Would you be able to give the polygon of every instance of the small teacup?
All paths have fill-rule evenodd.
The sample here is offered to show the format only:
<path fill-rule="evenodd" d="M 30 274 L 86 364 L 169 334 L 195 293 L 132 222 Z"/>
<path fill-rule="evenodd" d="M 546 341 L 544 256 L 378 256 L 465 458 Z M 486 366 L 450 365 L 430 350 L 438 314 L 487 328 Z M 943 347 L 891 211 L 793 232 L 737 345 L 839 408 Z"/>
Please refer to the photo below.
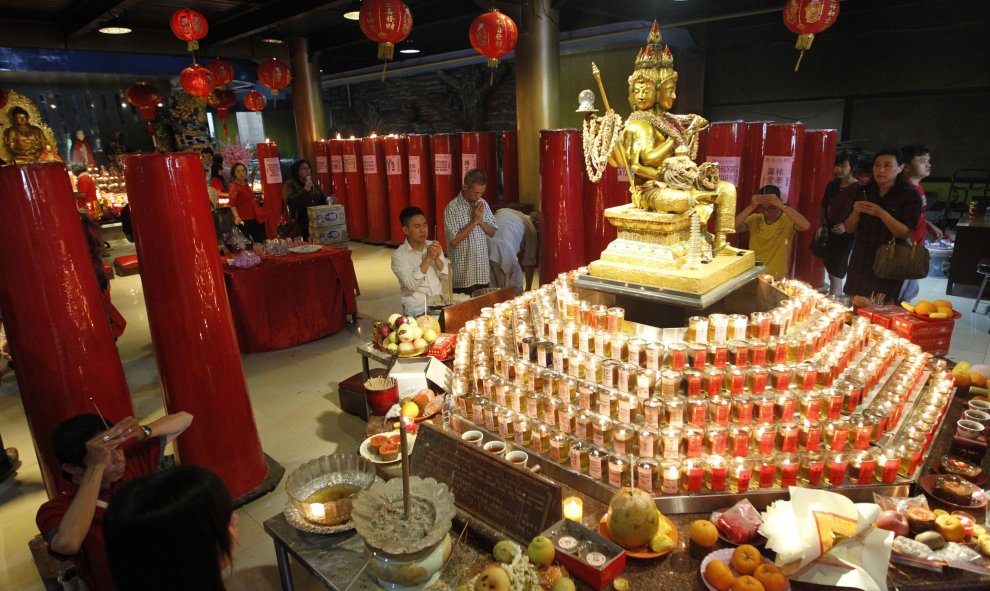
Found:
<path fill-rule="evenodd" d="M 475 445 L 481 445 L 483 440 L 483 432 L 476 430 L 469 430 L 462 433 L 461 438 L 467 443 Z"/>
<path fill-rule="evenodd" d="M 506 454 L 505 458 L 509 463 L 523 467 L 527 466 L 528 460 L 528 455 L 526 452 L 518 450 L 514 450 Z"/>
<path fill-rule="evenodd" d="M 483 448 L 484 450 L 497 456 L 503 455 L 506 450 L 506 446 L 505 442 L 496 440 L 494 441 L 490 441 L 484 444 Z"/>
<path fill-rule="evenodd" d="M 975 439 L 981 436 L 984 430 L 984 426 L 974 421 L 965 419 L 957 420 L 957 430 L 956 435 L 963 438 L 970 439 Z"/>
<path fill-rule="evenodd" d="M 990 413 L 972 409 L 967 409 L 962 414 L 963 419 L 976 422 L 982 425 L 985 429 L 990 427 Z"/>
<path fill-rule="evenodd" d="M 973 399 L 968 402 L 968 408 L 990 414 L 990 401 L 975 399 Z"/>

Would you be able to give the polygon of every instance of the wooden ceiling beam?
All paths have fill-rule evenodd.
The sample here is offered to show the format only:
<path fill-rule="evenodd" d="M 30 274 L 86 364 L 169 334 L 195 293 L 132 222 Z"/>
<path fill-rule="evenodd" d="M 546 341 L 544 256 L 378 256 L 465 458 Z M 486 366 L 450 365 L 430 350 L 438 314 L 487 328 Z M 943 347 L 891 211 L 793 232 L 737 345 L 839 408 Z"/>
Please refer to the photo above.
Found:
<path fill-rule="evenodd" d="M 297 0 L 292 2 L 273 2 L 260 6 L 255 10 L 241 13 L 229 19 L 218 22 L 216 26 L 211 26 L 209 34 L 204 40 L 204 44 L 207 48 L 226 44 L 259 33 L 273 29 L 285 22 L 302 17 L 312 12 L 327 8 L 337 10 L 343 13 L 350 4 L 350 0 Z"/>

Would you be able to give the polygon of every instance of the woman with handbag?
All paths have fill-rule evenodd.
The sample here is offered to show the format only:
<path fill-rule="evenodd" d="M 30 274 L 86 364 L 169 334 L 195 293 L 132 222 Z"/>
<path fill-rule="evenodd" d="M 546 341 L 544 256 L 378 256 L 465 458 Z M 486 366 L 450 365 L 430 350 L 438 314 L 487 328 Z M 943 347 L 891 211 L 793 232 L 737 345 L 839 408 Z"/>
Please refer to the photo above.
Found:
<path fill-rule="evenodd" d="M 841 151 L 836 156 L 834 163 L 834 179 L 827 185 L 822 202 L 822 210 L 820 217 L 822 224 L 814 241 L 821 246 L 821 254 L 815 254 L 823 259 L 829 280 L 829 295 L 840 295 L 842 291 L 843 281 L 847 274 L 850 254 L 853 248 L 854 236 L 851 232 L 847 232 L 844 223 L 846 219 L 852 211 L 853 202 L 862 185 L 853 174 L 856 156 L 847 151 Z"/>
<path fill-rule="evenodd" d="M 885 148 L 877 151 L 873 161 L 873 180 L 857 194 L 854 200 L 852 211 L 843 223 L 847 232 L 856 233 L 844 291 L 847 295 L 871 297 L 875 294 L 882 294 L 885 303 L 893 302 L 900 292 L 903 277 L 897 278 L 899 271 L 891 267 L 899 261 L 880 257 L 889 251 L 887 244 L 897 239 L 907 239 L 911 237 L 921 211 L 921 201 L 916 191 L 899 176 L 902 165 L 902 157 L 898 148 Z"/>

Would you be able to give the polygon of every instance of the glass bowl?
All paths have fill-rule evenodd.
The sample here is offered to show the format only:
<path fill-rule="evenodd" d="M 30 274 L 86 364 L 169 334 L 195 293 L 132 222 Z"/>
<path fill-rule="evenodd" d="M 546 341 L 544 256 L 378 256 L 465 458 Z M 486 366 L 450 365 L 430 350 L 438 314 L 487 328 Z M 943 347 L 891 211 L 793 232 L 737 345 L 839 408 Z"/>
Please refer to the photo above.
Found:
<path fill-rule="evenodd" d="M 351 519 L 351 504 L 353 496 L 373 484 L 376 477 L 374 464 L 357 454 L 336 453 L 311 460 L 301 465 L 288 476 L 285 486 L 287 493 L 293 505 L 307 521 L 319 525 L 330 526 L 343 524 Z"/>

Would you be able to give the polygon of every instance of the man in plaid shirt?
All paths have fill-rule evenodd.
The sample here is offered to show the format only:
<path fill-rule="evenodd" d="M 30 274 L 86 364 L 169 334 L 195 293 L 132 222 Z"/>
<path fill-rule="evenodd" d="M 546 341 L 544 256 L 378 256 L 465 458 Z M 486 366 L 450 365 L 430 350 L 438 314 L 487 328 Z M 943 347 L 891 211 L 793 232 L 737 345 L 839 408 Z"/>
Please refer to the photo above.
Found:
<path fill-rule="evenodd" d="M 476 168 L 468 171 L 465 175 L 461 193 L 448 203 L 444 211 L 445 233 L 449 249 L 452 277 L 452 285 L 455 292 L 469 294 L 478 289 L 488 287 L 490 282 L 489 254 L 486 236 L 493 237 L 497 229 L 496 221 L 487 203 L 482 199 L 487 183 L 486 172 Z"/>

